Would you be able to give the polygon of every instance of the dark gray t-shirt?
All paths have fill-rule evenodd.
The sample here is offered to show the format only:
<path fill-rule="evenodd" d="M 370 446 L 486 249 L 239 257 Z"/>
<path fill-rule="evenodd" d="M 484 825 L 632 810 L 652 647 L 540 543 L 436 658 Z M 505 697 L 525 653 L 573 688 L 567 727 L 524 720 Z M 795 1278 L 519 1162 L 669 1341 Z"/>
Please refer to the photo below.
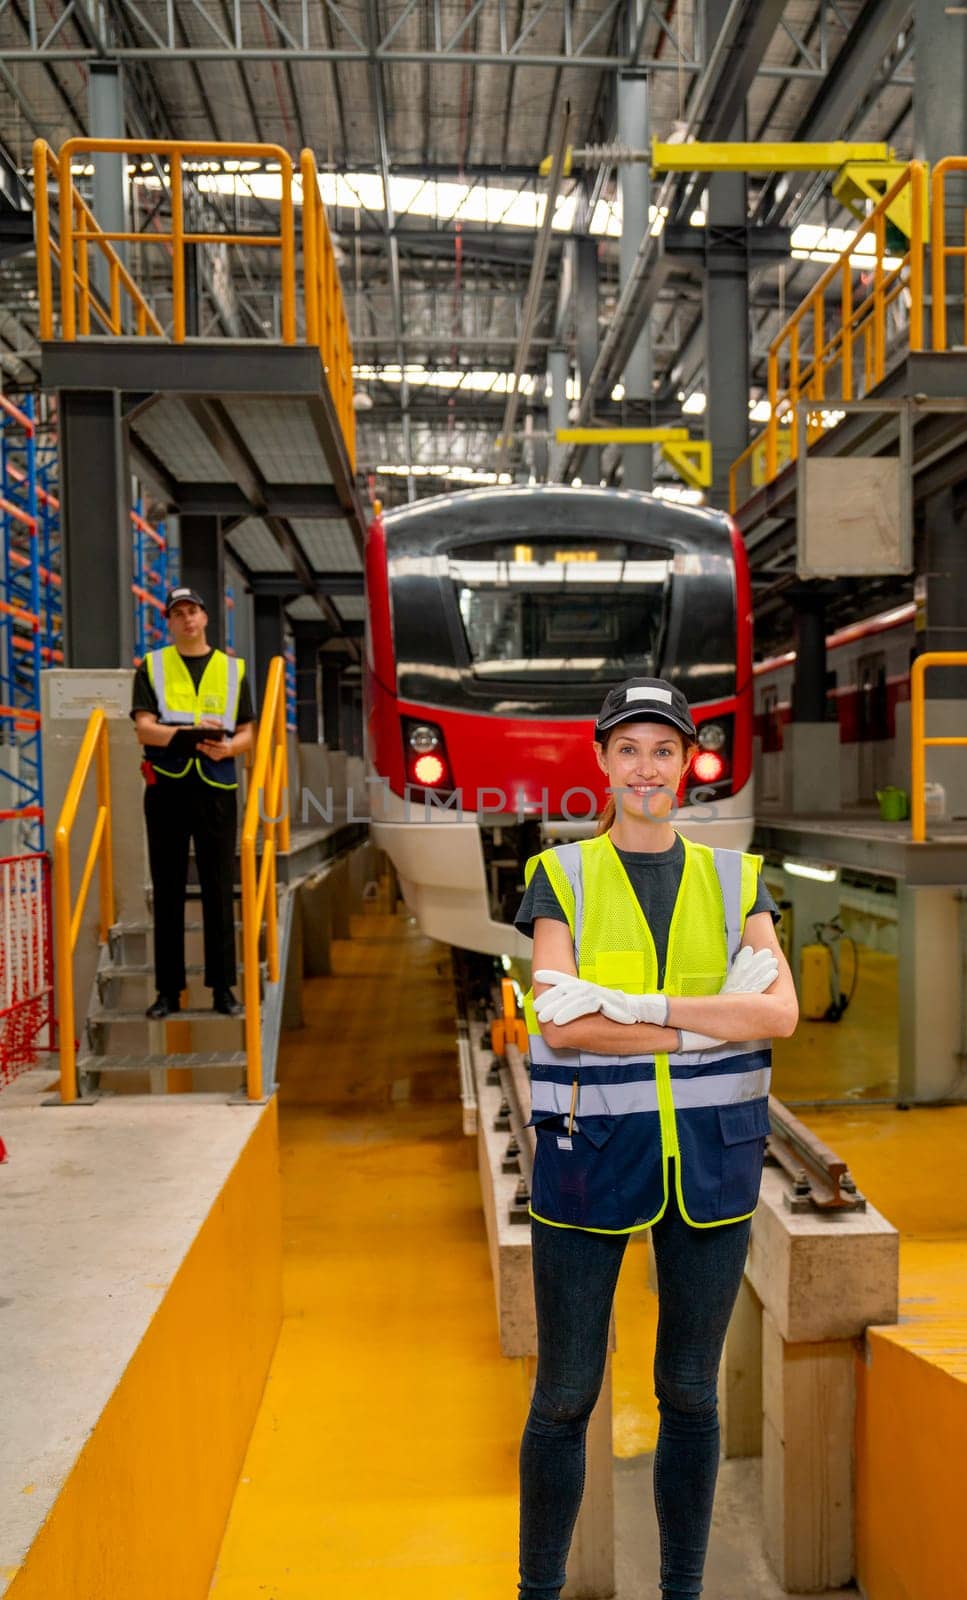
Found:
<path fill-rule="evenodd" d="M 684 866 L 685 852 L 682 840 L 678 835 L 670 850 L 655 853 L 615 850 L 626 871 L 653 936 L 659 965 L 659 987 L 664 983 L 669 928 Z M 566 924 L 567 920 L 544 868 L 539 863 L 525 892 L 514 924 L 527 938 L 533 938 L 534 921 L 544 915 Z M 756 899 L 749 915 L 768 910 L 777 924 L 781 919 L 781 913 L 760 875 Z"/>

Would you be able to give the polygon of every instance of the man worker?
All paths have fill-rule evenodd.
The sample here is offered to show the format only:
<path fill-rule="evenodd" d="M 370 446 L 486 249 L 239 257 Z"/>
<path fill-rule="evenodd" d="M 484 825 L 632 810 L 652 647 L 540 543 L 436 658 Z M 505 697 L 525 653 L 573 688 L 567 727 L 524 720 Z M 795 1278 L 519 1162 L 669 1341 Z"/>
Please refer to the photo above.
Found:
<path fill-rule="evenodd" d="M 179 1011 L 186 978 L 184 951 L 184 914 L 190 841 L 194 842 L 201 892 L 204 932 L 204 982 L 213 992 L 213 1010 L 234 1017 L 243 1010 L 233 991 L 236 980 L 234 893 L 238 777 L 235 758 L 254 746 L 254 711 L 244 661 L 211 647 L 207 640 L 208 611 L 201 596 L 188 586 L 178 586 L 167 595 L 166 614 L 172 644 L 148 653 L 134 677 L 131 714 L 144 756 L 142 768 L 146 784 L 144 804 L 154 902 L 154 948 L 157 997 L 145 1015 L 157 1020 Z"/>

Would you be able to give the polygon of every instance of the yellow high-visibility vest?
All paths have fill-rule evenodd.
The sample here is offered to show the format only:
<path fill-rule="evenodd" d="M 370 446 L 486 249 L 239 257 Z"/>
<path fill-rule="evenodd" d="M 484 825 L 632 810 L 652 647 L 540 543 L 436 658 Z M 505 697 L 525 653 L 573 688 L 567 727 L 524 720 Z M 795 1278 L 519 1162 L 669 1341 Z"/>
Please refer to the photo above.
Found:
<path fill-rule="evenodd" d="M 145 660 L 147 674 L 158 701 L 160 722 L 165 725 L 195 726 L 203 717 L 217 717 L 228 735 L 235 731 L 242 682 L 245 670 L 245 661 L 216 649 L 211 652 L 197 689 L 181 654 L 176 647 L 170 645 L 149 653 Z M 205 756 L 190 755 L 187 760 L 171 756 L 169 747 L 144 746 L 145 754 L 156 772 L 167 778 L 183 778 L 194 768 L 205 782 L 216 788 L 237 789 L 238 779 L 234 760 L 215 762 Z"/>
<path fill-rule="evenodd" d="M 671 1164 L 681 1213 L 694 1227 L 716 1226 L 750 1216 L 757 1202 L 768 1116 L 771 1051 L 769 1040 L 734 1042 L 702 1052 L 606 1056 L 577 1050 L 551 1048 L 542 1038 L 530 991 L 525 999 L 531 1065 L 532 1121 L 538 1132 L 530 1213 L 541 1222 L 605 1232 L 631 1232 L 654 1224 L 667 1207 Z M 741 942 L 745 919 L 755 902 L 761 857 L 705 846 L 683 838 L 685 863 L 669 931 L 664 984 L 659 991 L 657 952 L 645 915 L 609 834 L 546 850 L 527 863 L 526 882 L 542 864 L 570 928 L 578 976 L 624 992 L 698 996 L 718 993 Z"/>

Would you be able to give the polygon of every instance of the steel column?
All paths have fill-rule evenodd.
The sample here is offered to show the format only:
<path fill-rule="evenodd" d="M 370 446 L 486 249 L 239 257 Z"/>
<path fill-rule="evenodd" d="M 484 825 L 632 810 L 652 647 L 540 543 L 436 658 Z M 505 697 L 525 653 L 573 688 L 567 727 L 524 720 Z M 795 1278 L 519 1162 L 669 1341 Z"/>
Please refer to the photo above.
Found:
<path fill-rule="evenodd" d="M 818 724 L 826 720 L 826 606 L 823 591 L 803 586 L 794 590 L 789 598 L 795 610 L 794 641 L 796 656 L 792 711 L 793 721 Z"/>
<path fill-rule="evenodd" d="M 340 687 L 343 668 L 343 661 L 334 662 L 323 659 L 321 671 L 322 692 L 323 728 L 324 740 L 328 749 L 334 750 L 343 749 L 341 721 L 341 700 Z"/>
<path fill-rule="evenodd" d="M 126 136 L 123 103 L 123 88 L 120 66 L 116 60 L 91 61 L 89 72 L 89 108 L 90 134 L 91 138 L 122 139 Z M 92 203 L 93 213 L 102 229 L 109 232 L 128 232 L 128 218 L 125 156 L 118 154 L 97 154 L 92 157 L 94 169 Z M 92 280 L 105 304 L 110 306 L 110 286 L 108 265 L 99 250 L 90 252 Z M 122 261 L 127 262 L 127 246 L 122 242 L 112 246 Z"/>
<path fill-rule="evenodd" d="M 596 239 L 580 239 L 575 242 L 575 314 L 577 363 L 582 396 L 585 394 L 598 356 L 598 296 L 599 282 L 598 247 Z M 600 450 L 589 447 L 576 459 L 584 482 L 597 486 L 600 479 Z"/>
<path fill-rule="evenodd" d="M 567 426 L 568 416 L 567 381 L 569 373 L 569 359 L 567 349 L 556 345 L 548 353 L 547 372 L 550 390 L 548 412 L 549 431 L 548 458 L 548 481 L 555 481 L 565 453 L 565 447 L 557 445 L 554 441 L 556 431 Z"/>
<path fill-rule="evenodd" d="M 914 157 L 935 166 L 943 157 L 967 153 L 967 96 L 963 87 L 967 81 L 967 17 L 948 5 L 945 0 L 915 0 L 915 22 Z M 946 277 L 947 320 L 948 349 L 964 341 L 964 259 L 954 257 L 948 261 Z M 945 228 L 947 244 L 964 243 L 964 221 L 967 210 L 967 176 L 951 175 L 945 183 Z"/>
<path fill-rule="evenodd" d="M 223 646 L 225 638 L 225 612 L 224 595 L 225 585 L 224 542 L 221 530 L 221 519 L 216 515 L 184 514 L 179 517 L 179 539 L 181 555 L 180 583 L 196 590 L 205 602 L 210 624 L 209 635 L 211 643 Z"/>
<path fill-rule="evenodd" d="M 134 632 L 133 595 L 133 547 L 129 497 L 130 475 L 127 463 L 119 393 L 115 391 L 60 390 L 59 394 L 63 600 L 65 665 L 76 668 L 115 668 L 132 663 Z"/>
<path fill-rule="evenodd" d="M 622 208 L 622 231 L 619 249 L 619 281 L 622 291 L 632 275 L 641 241 L 648 230 L 651 189 L 648 165 L 641 162 L 618 165 L 618 182 Z M 650 326 L 646 319 L 640 334 L 628 356 L 622 375 L 625 392 L 624 409 L 629 425 L 646 426 L 651 420 L 652 379 L 653 371 Z M 617 93 L 618 143 L 632 150 L 645 150 L 649 144 L 648 78 L 645 72 L 624 72 L 619 75 Z M 653 455 L 649 446 L 635 446 L 623 451 L 623 488 L 650 491 L 653 483 Z"/>
<path fill-rule="evenodd" d="M 296 622 L 292 624 L 294 637 L 297 735 L 299 743 L 314 744 L 320 741 L 319 650 L 330 630 L 326 627 Z"/>
<path fill-rule="evenodd" d="M 706 264 L 703 289 L 705 345 L 706 435 L 712 446 L 712 484 L 707 497 L 709 504 L 727 509 L 729 468 L 748 445 L 749 429 L 748 418 L 750 345 L 747 231 L 748 225 L 747 176 L 739 172 L 709 175 L 706 226 Z M 707 39 L 713 40 L 724 25 L 729 8 L 728 0 L 705 0 L 704 13 Z M 731 133 L 741 140 L 745 131 L 744 109 Z"/>
<path fill-rule="evenodd" d="M 282 603 L 278 597 L 257 594 L 253 595 L 254 629 L 254 680 L 256 711 L 261 707 L 270 663 L 273 657 L 284 654 L 285 643 L 284 632 L 284 613 Z"/>
<path fill-rule="evenodd" d="M 967 494 L 960 487 L 939 492 L 925 503 L 923 554 L 918 564 L 926 583 L 925 631 L 917 637 L 924 651 L 967 651 Z M 967 700 L 967 669 L 950 667 L 932 669 L 926 676 L 927 700 Z M 965 769 L 962 763 L 958 770 L 962 773 Z"/>

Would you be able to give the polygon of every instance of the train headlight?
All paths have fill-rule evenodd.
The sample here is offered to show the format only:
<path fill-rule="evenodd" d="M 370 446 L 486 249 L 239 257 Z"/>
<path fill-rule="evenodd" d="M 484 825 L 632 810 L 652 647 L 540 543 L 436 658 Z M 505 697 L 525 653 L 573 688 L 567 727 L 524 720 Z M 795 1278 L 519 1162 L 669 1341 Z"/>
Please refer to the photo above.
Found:
<path fill-rule="evenodd" d="M 440 736 L 438 730 L 428 724 L 422 723 L 411 727 L 408 734 L 408 742 L 411 749 L 421 754 L 429 752 L 438 748 L 440 744 Z"/>
<path fill-rule="evenodd" d="M 702 751 L 722 751 L 727 741 L 726 730 L 718 722 L 710 721 L 701 724 L 697 731 L 697 742 Z"/>

